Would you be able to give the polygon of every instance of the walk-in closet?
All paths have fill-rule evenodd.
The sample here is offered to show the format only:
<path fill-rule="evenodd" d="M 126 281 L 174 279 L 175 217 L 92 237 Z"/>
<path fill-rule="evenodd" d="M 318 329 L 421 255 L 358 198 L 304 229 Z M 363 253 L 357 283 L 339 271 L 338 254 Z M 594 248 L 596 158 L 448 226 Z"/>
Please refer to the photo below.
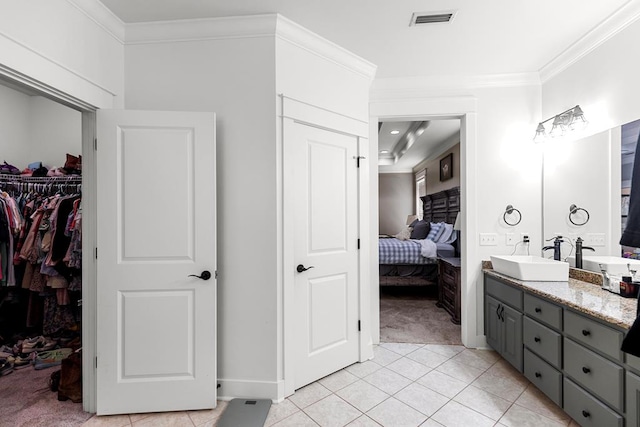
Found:
<path fill-rule="evenodd" d="M 35 426 L 40 416 L 56 414 L 72 418 L 87 417 L 82 411 L 82 373 L 81 360 L 82 338 L 82 113 L 11 81 L 0 81 L 0 412 L 6 425 L 13 425 L 10 418 L 26 411 L 32 412 Z"/>

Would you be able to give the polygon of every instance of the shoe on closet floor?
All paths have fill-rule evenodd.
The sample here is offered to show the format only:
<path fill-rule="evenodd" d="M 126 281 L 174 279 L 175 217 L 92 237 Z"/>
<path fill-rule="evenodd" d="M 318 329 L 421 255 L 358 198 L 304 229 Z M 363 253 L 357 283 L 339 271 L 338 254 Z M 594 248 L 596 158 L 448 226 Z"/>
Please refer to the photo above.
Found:
<path fill-rule="evenodd" d="M 73 351 L 72 349 L 68 348 L 62 348 L 53 350 L 38 352 L 34 364 L 34 368 L 37 370 L 45 369 L 53 366 L 57 366 L 61 364 L 62 360 L 69 356 Z"/>
<path fill-rule="evenodd" d="M 0 347 L 0 354 L 3 353 L 7 353 L 12 356 L 14 356 L 14 348 L 13 346 L 3 345 L 1 346 Z M 2 357 L 1 355 L 0 357 Z"/>
<path fill-rule="evenodd" d="M 44 345 L 46 340 L 42 335 L 37 337 L 24 339 L 22 343 L 21 354 L 28 354 L 34 351 L 38 351 L 43 350 Z"/>
<path fill-rule="evenodd" d="M 36 353 L 34 352 L 27 357 L 20 357 L 22 356 L 15 357 L 14 364 L 14 369 L 17 370 L 25 368 L 30 366 L 34 364 Z"/>
<path fill-rule="evenodd" d="M 4 376 L 9 374 L 9 373 L 13 372 L 14 366 L 14 358 L 12 357 L 9 357 L 5 358 L 0 358 L 0 376 Z"/>

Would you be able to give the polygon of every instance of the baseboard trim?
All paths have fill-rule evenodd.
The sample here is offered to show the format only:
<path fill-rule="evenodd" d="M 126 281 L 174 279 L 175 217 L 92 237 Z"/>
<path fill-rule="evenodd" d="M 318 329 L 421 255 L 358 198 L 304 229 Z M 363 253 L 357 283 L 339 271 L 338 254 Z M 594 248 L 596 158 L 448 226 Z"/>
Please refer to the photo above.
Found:
<path fill-rule="evenodd" d="M 219 388 L 218 389 L 218 400 L 230 400 L 236 398 L 267 399 L 271 399 L 274 403 L 278 403 L 284 399 L 284 380 L 274 381 L 254 381 L 227 379 L 218 379 Z"/>

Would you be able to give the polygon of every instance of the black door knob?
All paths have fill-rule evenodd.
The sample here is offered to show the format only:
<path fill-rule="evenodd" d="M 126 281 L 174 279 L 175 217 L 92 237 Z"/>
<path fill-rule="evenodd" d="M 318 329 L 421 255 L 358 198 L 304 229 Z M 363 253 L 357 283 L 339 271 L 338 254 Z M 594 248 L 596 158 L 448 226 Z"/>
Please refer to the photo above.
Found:
<path fill-rule="evenodd" d="M 587 374 L 590 373 L 590 368 L 586 367 L 582 367 L 582 369 L 583 373 Z"/>
<path fill-rule="evenodd" d="M 195 277 L 204 280 L 209 280 L 212 276 L 212 274 L 208 271 L 204 270 L 200 275 L 190 275 L 187 277 Z"/>
<path fill-rule="evenodd" d="M 590 331 L 585 329 L 582 330 L 582 335 L 585 336 L 585 337 L 590 335 Z"/>
<path fill-rule="evenodd" d="M 536 378 L 540 378 L 541 377 L 541 373 L 539 372 L 535 372 L 535 376 Z"/>
<path fill-rule="evenodd" d="M 307 268 L 304 267 L 304 265 L 300 264 L 298 266 L 297 264 L 296 271 L 299 273 L 301 273 L 308 270 L 312 268 L 314 268 L 314 266 L 311 266 Z"/>
<path fill-rule="evenodd" d="M 590 417 L 590 413 L 588 411 L 584 410 L 582 410 L 582 413 L 583 417 L 587 418 Z"/>
<path fill-rule="evenodd" d="M 542 340 L 538 337 L 534 337 L 534 341 L 538 343 Z"/>
<path fill-rule="evenodd" d="M 542 308 L 536 307 L 535 310 L 536 313 L 541 313 L 542 310 L 540 309 Z"/>

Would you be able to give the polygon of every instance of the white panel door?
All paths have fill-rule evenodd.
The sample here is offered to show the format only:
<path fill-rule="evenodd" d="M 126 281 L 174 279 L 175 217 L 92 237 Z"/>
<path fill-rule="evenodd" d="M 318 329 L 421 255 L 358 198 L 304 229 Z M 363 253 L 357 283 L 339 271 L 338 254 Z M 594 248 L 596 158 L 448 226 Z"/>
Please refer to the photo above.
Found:
<path fill-rule="evenodd" d="M 358 289 L 357 224 L 358 206 L 356 152 L 358 138 L 289 121 L 285 130 L 287 149 L 292 149 L 294 193 L 294 240 L 295 279 L 294 288 L 296 313 L 295 324 L 296 353 L 295 366 L 295 389 L 299 388 L 357 361 L 358 357 Z"/>
<path fill-rule="evenodd" d="M 153 412 L 213 408 L 216 404 L 216 296 L 215 175 L 215 115 L 211 113 L 194 113 L 99 110 L 97 114 L 97 207 L 97 410 L 98 414 Z M 205 280 L 204 270 L 210 272 L 211 278 Z"/>

